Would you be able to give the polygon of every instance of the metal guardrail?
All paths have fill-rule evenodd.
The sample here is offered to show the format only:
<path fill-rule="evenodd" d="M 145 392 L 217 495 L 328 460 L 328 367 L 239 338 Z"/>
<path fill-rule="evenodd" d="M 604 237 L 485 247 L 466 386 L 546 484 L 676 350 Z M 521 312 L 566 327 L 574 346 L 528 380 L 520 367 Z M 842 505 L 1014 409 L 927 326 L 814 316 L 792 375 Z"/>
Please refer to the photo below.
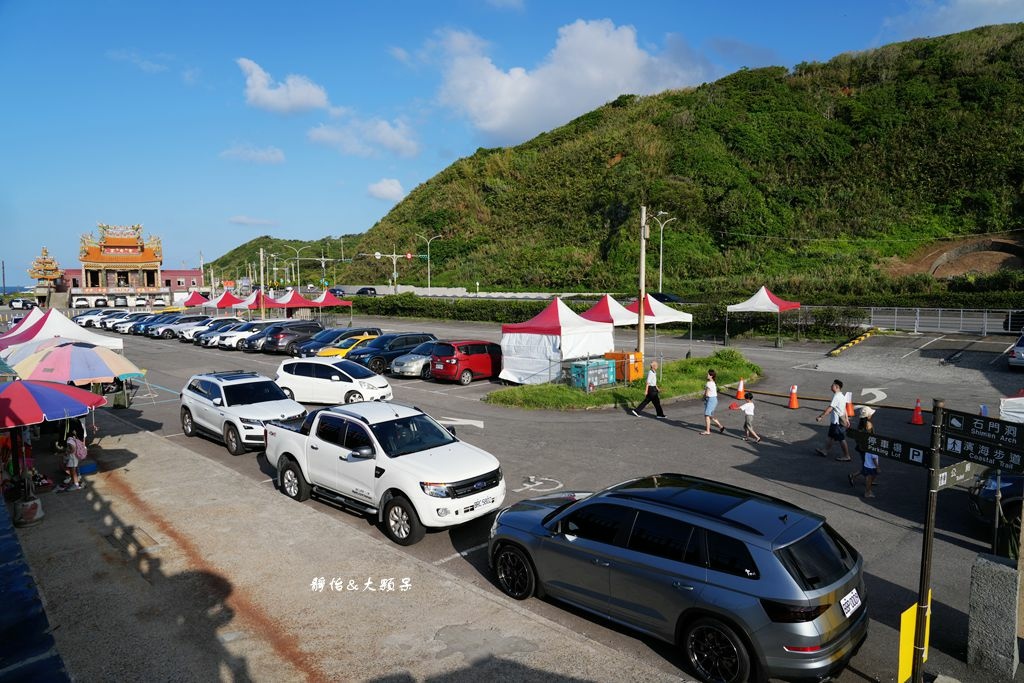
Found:
<path fill-rule="evenodd" d="M 974 333 L 986 336 L 992 334 L 1019 334 L 1021 330 L 1017 322 L 1024 324 L 1024 316 L 1009 310 L 987 309 L 967 309 L 872 307 L 870 311 L 870 325 L 883 329 L 919 332 Z M 1014 322 L 1016 329 L 1010 326 L 1008 322 Z"/>

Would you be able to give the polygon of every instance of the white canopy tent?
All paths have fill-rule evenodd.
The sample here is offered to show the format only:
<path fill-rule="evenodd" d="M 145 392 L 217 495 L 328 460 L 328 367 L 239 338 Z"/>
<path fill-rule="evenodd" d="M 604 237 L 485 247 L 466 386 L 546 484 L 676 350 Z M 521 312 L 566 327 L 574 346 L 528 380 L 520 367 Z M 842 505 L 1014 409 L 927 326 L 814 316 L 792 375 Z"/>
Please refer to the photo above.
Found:
<path fill-rule="evenodd" d="M 562 361 L 599 356 L 614 350 L 613 324 L 586 320 L 575 313 L 556 297 L 549 306 L 531 320 L 521 323 L 502 325 L 502 342 L 503 366 L 499 378 L 522 384 L 538 384 L 553 381 L 560 376 Z"/>
<path fill-rule="evenodd" d="M 610 296 L 606 294 L 592 307 L 579 316 L 585 319 L 596 322 L 610 323 L 614 326 L 636 325 L 638 321 L 638 315 L 635 311 L 631 312 Z"/>
<path fill-rule="evenodd" d="M 92 332 L 71 321 L 58 310 L 50 309 L 29 325 L 20 325 L 12 332 L 0 338 L 0 357 L 6 358 L 23 345 L 55 338 L 86 342 L 118 351 L 123 351 L 123 339 L 110 337 Z"/>
<path fill-rule="evenodd" d="M 657 358 L 657 325 L 678 322 L 690 322 L 690 342 L 692 350 L 692 314 L 674 309 L 652 297 L 649 293 L 645 293 L 644 320 L 645 324 L 655 324 L 654 342 L 655 346 L 654 354 Z M 626 308 L 634 317 L 634 323 L 639 315 L 639 300 L 635 300 Z M 689 350 L 686 357 L 691 355 Z"/>
<path fill-rule="evenodd" d="M 726 343 L 728 343 L 728 313 L 737 312 L 776 313 L 778 318 L 777 346 L 781 346 L 781 312 L 800 308 L 800 303 L 781 299 L 771 292 L 763 285 L 754 295 L 744 302 L 727 306 L 725 326 L 725 333 Z"/>

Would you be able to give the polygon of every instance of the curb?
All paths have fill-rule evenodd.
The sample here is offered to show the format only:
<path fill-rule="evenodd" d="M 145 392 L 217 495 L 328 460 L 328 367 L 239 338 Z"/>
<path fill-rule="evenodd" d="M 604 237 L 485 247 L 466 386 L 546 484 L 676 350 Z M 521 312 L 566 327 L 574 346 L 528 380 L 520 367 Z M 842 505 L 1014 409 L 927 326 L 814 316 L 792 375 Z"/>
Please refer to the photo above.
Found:
<path fill-rule="evenodd" d="M 852 339 L 846 343 L 828 352 L 828 356 L 833 357 L 837 357 L 844 351 L 866 340 L 878 331 L 877 327 L 870 328 L 860 335 Z"/>

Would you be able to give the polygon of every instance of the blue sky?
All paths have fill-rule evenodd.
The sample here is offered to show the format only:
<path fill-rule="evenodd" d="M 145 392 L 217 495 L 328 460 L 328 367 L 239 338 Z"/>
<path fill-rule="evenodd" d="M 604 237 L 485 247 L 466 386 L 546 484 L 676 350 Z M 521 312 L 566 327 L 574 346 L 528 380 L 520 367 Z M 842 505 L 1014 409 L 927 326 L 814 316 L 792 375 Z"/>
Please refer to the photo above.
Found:
<path fill-rule="evenodd" d="M 626 93 L 645 94 L 711 81 L 744 66 L 793 65 L 916 37 L 940 35 L 988 24 L 1024 21 L 1023 0 L 897 0 L 756 2 L 491 0 L 355 2 L 309 0 L 290 3 L 262 1 L 0 0 L 0 79 L 7 94 L 0 109 L 0 251 L 9 285 L 28 283 L 26 268 L 45 245 L 64 267 L 78 267 L 78 239 L 98 224 L 140 224 L 163 239 L 166 268 L 195 267 L 258 235 L 309 240 L 366 231 L 412 189 L 475 148 L 517 144 Z"/>

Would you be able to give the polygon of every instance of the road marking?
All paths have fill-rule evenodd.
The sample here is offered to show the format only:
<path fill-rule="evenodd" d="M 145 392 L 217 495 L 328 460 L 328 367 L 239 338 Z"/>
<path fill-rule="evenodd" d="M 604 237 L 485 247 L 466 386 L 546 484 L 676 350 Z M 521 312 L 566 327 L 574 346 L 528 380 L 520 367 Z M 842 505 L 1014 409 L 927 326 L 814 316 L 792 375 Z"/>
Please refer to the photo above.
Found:
<path fill-rule="evenodd" d="M 925 343 L 908 353 L 901 357 L 901 359 L 905 359 L 909 356 L 922 350 L 929 345 L 935 342 L 946 338 L 946 334 L 932 339 Z"/>
<path fill-rule="evenodd" d="M 163 435 L 166 438 L 170 438 L 180 436 L 185 436 L 184 432 L 178 432 L 180 433 L 175 433 Z"/>
<path fill-rule="evenodd" d="M 276 481 L 272 478 L 268 478 L 270 479 L 266 479 L 259 482 L 261 484 L 272 483 Z"/>
<path fill-rule="evenodd" d="M 861 393 L 862 397 L 867 394 L 872 394 L 875 396 L 870 400 L 862 402 L 864 403 L 877 403 L 886 399 L 887 395 L 883 389 L 885 388 L 862 388 Z"/>
<path fill-rule="evenodd" d="M 447 417 L 442 416 L 437 421 L 444 425 L 457 426 L 474 426 L 484 430 L 484 421 Z"/>
<path fill-rule="evenodd" d="M 485 549 L 488 545 L 486 542 L 478 545 L 433 562 L 435 566 L 440 565 L 455 559 L 463 558 L 470 554 L 480 550 Z"/>
<path fill-rule="evenodd" d="M 998 361 L 1001 361 L 1002 358 L 1007 355 L 1009 351 L 1015 347 L 1016 343 L 1013 343 L 1008 346 L 997 356 L 990 361 L 989 366 Z"/>
<path fill-rule="evenodd" d="M 524 477 L 523 487 L 517 489 L 513 489 L 513 493 L 528 490 L 534 493 L 549 492 L 557 490 L 564 486 L 560 481 L 550 478 L 535 476 Z"/>

